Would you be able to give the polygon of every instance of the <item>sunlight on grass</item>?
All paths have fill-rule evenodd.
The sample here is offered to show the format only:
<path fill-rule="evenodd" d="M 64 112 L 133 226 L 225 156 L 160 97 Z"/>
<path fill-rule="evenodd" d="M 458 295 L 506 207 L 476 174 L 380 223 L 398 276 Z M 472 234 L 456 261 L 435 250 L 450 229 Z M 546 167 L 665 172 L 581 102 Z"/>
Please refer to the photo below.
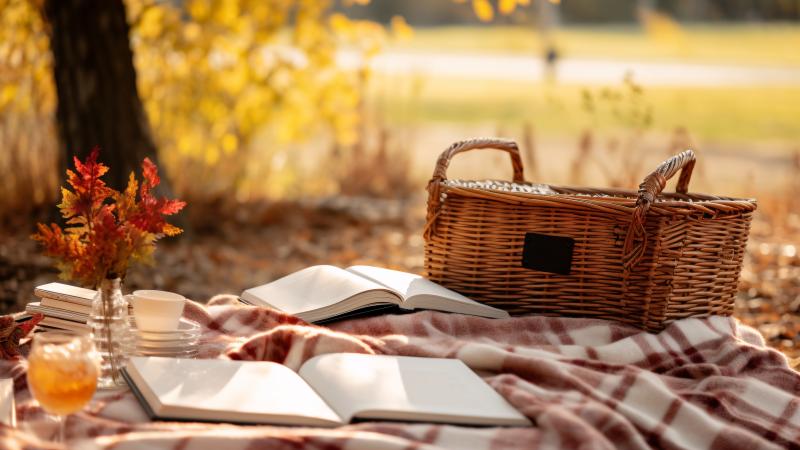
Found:
<path fill-rule="evenodd" d="M 704 63 L 787 65 L 800 65 L 800 25 L 686 25 L 681 27 L 678 35 L 665 38 L 649 36 L 641 27 L 629 26 L 562 27 L 554 33 L 554 40 L 562 56 L 592 58 L 615 58 L 645 60 L 676 59 Z M 412 40 L 395 45 L 397 49 L 420 51 L 477 52 L 543 54 L 543 46 L 539 35 L 534 28 L 493 26 L 489 27 L 458 27 L 418 28 Z"/>
<path fill-rule="evenodd" d="M 482 123 L 511 126 L 527 121 L 535 125 L 541 135 L 575 135 L 587 127 L 603 131 L 615 126 L 612 120 L 596 122 L 583 110 L 581 101 L 583 88 L 576 86 L 550 86 L 538 83 L 512 82 L 497 82 L 431 78 L 419 81 L 416 88 L 409 83 L 404 90 L 398 79 L 388 78 L 376 78 L 371 96 L 384 112 L 389 123 L 420 124 L 427 122 Z M 670 133 L 677 127 L 685 127 L 696 139 L 737 143 L 796 143 L 800 137 L 800 87 L 766 87 L 751 87 L 700 88 L 696 87 L 648 87 L 644 89 L 644 101 L 652 106 L 653 116 L 652 131 Z M 592 93 L 601 88 L 591 88 Z"/>

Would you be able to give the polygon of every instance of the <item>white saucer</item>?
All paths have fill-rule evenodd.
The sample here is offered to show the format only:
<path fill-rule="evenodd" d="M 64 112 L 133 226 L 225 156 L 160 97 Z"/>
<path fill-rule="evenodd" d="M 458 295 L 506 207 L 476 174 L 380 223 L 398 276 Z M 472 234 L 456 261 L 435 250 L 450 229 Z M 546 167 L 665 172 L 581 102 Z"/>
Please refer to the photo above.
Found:
<path fill-rule="evenodd" d="M 174 357 L 194 357 L 199 353 L 197 348 L 192 349 L 188 349 L 180 351 L 160 352 L 139 349 L 137 348 L 134 353 L 138 356 L 151 356 Z"/>
<path fill-rule="evenodd" d="M 195 346 L 199 343 L 198 339 L 180 340 L 170 340 L 152 341 L 140 339 L 136 339 L 136 347 L 151 349 L 177 349 Z"/>
<path fill-rule="evenodd" d="M 136 342 L 135 354 L 143 356 L 160 356 L 191 357 L 197 354 L 201 329 L 200 325 L 195 322 L 181 318 L 178 329 L 169 331 L 153 331 L 135 330 Z"/>
<path fill-rule="evenodd" d="M 169 331 L 156 331 L 136 330 L 137 338 L 151 341 L 170 340 L 184 340 L 199 337 L 201 329 L 198 323 L 182 318 L 179 323 L 178 329 Z"/>

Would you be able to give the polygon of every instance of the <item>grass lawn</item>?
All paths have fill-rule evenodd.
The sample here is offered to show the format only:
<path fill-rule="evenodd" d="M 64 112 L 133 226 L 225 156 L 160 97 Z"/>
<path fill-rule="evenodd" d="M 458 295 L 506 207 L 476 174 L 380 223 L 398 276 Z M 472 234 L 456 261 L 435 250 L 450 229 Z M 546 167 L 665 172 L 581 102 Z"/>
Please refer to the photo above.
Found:
<path fill-rule="evenodd" d="M 763 147 L 767 144 L 790 151 L 800 146 L 800 86 L 696 87 L 666 86 L 646 87 L 637 104 L 624 98 L 616 102 L 600 100 L 593 118 L 584 108 L 583 87 L 574 85 L 547 85 L 539 82 L 471 80 L 430 77 L 411 79 L 389 75 L 375 75 L 370 92 L 370 103 L 392 124 L 457 123 L 467 125 L 479 123 L 503 126 L 515 126 L 524 122 L 534 123 L 540 135 L 574 136 L 587 127 L 600 131 L 617 128 L 631 128 L 615 116 L 615 110 L 624 117 L 633 108 L 652 109 L 652 123 L 648 129 L 657 133 L 672 133 L 676 127 L 685 127 L 694 139 L 739 148 Z M 563 55 L 624 60 L 669 60 L 683 62 L 778 66 L 800 66 L 800 25 L 741 25 L 695 25 L 667 27 L 651 33 L 637 26 L 562 27 L 555 32 L 555 39 Z M 541 39 L 534 29 L 505 26 L 416 28 L 413 39 L 395 45 L 395 49 L 420 51 L 449 52 L 541 54 Z M 621 81 L 613 90 L 627 95 Z M 593 87 L 588 90 L 596 95 L 602 88 Z"/>
<path fill-rule="evenodd" d="M 555 43 L 563 56 L 600 58 L 649 60 L 661 59 L 738 64 L 800 65 L 800 26 L 788 24 L 742 25 L 716 25 L 686 25 L 671 27 L 655 27 L 649 31 L 637 26 L 571 26 L 559 28 L 553 35 Z M 535 29 L 489 25 L 484 27 L 454 27 L 416 28 L 414 38 L 404 43 L 396 44 L 396 48 L 407 50 L 426 50 L 542 54 L 542 41 Z"/>
<path fill-rule="evenodd" d="M 652 110 L 652 124 L 648 129 L 657 132 L 670 133 L 677 127 L 685 127 L 695 139 L 740 145 L 756 143 L 786 144 L 787 150 L 800 144 L 800 87 L 737 87 L 715 88 L 681 87 L 646 87 L 638 101 L 631 100 L 620 84 L 611 88 L 626 95 L 619 101 L 600 100 L 595 102 L 597 112 L 590 114 L 584 107 L 583 88 L 578 86 L 550 86 L 539 83 L 507 82 L 488 82 L 434 78 L 405 82 L 388 78 L 376 78 L 371 96 L 379 111 L 383 112 L 388 123 L 409 125 L 440 122 L 469 124 L 488 123 L 506 126 L 515 126 L 527 121 L 535 125 L 539 133 L 550 135 L 575 135 L 587 127 L 600 131 L 627 127 L 626 120 L 615 117 L 615 110 L 625 118 L 635 108 Z M 587 88 L 596 99 L 602 88 Z"/>

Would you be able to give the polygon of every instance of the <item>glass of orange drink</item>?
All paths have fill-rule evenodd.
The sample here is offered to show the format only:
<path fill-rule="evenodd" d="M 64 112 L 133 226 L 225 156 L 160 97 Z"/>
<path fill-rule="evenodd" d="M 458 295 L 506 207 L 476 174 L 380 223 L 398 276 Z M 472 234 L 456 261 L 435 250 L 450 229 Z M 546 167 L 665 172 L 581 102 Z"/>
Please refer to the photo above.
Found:
<path fill-rule="evenodd" d="M 47 413 L 60 417 L 58 440 L 64 442 L 66 416 L 82 409 L 92 397 L 97 386 L 98 368 L 96 351 L 89 334 L 66 334 L 54 332 L 47 332 L 34 335 L 32 349 L 28 357 L 27 381 L 31 393 Z"/>

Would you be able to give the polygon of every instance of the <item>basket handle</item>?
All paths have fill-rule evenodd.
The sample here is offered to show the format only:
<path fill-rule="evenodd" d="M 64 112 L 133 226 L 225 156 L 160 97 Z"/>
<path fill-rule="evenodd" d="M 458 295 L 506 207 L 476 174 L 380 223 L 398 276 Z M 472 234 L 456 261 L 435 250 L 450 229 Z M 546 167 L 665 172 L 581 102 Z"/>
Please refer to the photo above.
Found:
<path fill-rule="evenodd" d="M 456 154 L 476 149 L 492 149 L 504 151 L 509 154 L 513 170 L 513 181 L 517 183 L 524 183 L 524 178 L 522 161 L 517 144 L 511 140 L 496 138 L 475 138 L 456 142 L 449 147 L 439 156 L 431 179 L 428 184 L 427 189 L 429 193 L 426 223 L 423 235 L 428 239 L 440 212 L 440 183 L 446 179 L 446 172 L 451 160 Z"/>
<path fill-rule="evenodd" d="M 506 151 L 509 155 L 511 160 L 513 171 L 513 181 L 519 183 L 524 182 L 523 167 L 519 150 L 515 141 L 497 138 L 472 138 L 474 139 L 465 140 L 454 143 L 439 156 L 432 178 L 430 182 L 441 181 L 446 179 L 446 172 L 451 160 L 456 154 L 476 149 L 492 149 Z"/>
<path fill-rule="evenodd" d="M 623 264 L 626 269 L 630 269 L 638 263 L 643 256 L 646 247 L 647 237 L 644 226 L 648 210 L 656 198 L 663 190 L 667 181 L 680 170 L 681 172 L 675 191 L 682 194 L 688 194 L 688 186 L 696 160 L 694 152 L 690 149 L 678 154 L 663 162 L 650 174 L 644 180 L 639 186 L 638 195 L 632 221 L 627 233 L 623 247 Z"/>

